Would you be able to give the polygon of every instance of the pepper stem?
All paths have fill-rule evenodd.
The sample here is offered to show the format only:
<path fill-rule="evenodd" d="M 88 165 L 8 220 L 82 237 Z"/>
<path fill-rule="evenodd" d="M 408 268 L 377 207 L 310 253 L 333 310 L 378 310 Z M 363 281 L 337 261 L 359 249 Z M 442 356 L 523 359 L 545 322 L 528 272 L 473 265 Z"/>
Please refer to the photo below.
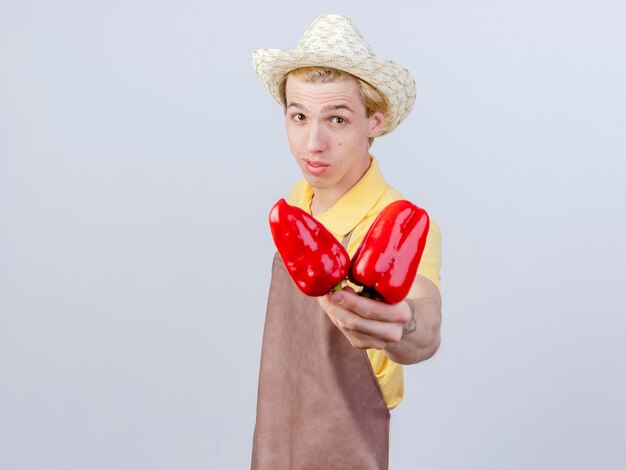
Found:
<path fill-rule="evenodd" d="M 366 298 L 376 298 L 377 294 L 377 293 L 374 288 L 366 286 L 362 289 L 362 290 L 359 295 Z"/>
<path fill-rule="evenodd" d="M 335 292 L 341 290 L 343 290 L 343 281 L 341 281 L 330 290 L 329 293 Z"/>

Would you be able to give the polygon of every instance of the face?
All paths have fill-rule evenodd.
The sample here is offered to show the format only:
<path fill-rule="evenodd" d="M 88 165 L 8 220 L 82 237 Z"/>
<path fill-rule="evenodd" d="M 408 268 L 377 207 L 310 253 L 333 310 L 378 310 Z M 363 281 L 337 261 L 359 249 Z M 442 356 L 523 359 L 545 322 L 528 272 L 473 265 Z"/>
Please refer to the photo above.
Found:
<path fill-rule="evenodd" d="M 384 115 L 378 112 L 367 118 L 365 105 L 360 97 L 356 80 L 351 78 L 329 83 L 308 83 L 289 75 L 286 84 L 286 113 L 285 118 L 286 132 L 291 150 L 305 178 L 315 191 L 331 191 L 340 197 L 349 190 L 361 177 L 368 168 L 370 163 L 368 139 L 379 134 L 384 122 Z"/>

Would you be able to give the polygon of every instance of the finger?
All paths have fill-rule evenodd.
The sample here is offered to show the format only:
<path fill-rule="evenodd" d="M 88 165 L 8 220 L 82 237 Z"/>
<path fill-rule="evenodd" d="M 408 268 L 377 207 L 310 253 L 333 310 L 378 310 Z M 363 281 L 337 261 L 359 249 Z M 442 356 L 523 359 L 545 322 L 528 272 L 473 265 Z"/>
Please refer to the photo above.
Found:
<path fill-rule="evenodd" d="M 346 309 L 354 312 L 363 317 L 368 319 L 389 322 L 406 323 L 410 318 L 410 307 L 404 302 L 396 304 L 387 304 L 383 302 L 372 299 L 362 297 L 354 293 L 339 291 L 329 296 L 329 301 Z"/>
<path fill-rule="evenodd" d="M 376 349 L 383 350 L 387 346 L 388 342 L 365 334 L 358 333 L 354 333 L 349 335 L 345 335 L 348 340 L 353 347 L 360 349 Z"/>
<path fill-rule="evenodd" d="M 395 342 L 401 340 L 404 323 L 397 323 L 367 319 L 354 312 L 346 309 L 342 307 L 331 304 L 325 311 L 333 323 L 346 335 L 353 334 L 362 334 L 386 342 Z"/>

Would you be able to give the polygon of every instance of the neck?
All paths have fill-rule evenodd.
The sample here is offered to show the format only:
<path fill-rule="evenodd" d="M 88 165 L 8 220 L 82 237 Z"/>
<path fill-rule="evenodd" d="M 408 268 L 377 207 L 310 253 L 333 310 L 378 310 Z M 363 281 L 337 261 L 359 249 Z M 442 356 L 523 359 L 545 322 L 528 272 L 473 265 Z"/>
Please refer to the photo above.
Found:
<path fill-rule="evenodd" d="M 354 177 L 340 184 L 327 188 L 313 188 L 313 198 L 311 202 L 311 215 L 316 216 L 325 212 L 329 209 L 355 185 L 362 177 L 369 168 L 371 162 L 371 158 L 368 158 L 366 164 L 360 169 L 354 173 Z"/>
<path fill-rule="evenodd" d="M 316 216 L 325 212 L 337 202 L 345 193 L 335 193 L 323 190 L 314 190 L 314 194 L 311 203 L 311 215 Z"/>

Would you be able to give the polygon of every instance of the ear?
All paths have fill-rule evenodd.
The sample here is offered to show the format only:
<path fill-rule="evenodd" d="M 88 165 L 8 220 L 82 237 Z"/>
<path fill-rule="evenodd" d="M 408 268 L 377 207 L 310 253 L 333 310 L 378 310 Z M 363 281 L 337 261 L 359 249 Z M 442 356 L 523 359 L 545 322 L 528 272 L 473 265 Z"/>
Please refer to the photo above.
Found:
<path fill-rule="evenodd" d="M 368 137 L 370 138 L 378 136 L 382 130 L 385 120 L 384 113 L 377 111 L 369 117 L 369 132 Z"/>

